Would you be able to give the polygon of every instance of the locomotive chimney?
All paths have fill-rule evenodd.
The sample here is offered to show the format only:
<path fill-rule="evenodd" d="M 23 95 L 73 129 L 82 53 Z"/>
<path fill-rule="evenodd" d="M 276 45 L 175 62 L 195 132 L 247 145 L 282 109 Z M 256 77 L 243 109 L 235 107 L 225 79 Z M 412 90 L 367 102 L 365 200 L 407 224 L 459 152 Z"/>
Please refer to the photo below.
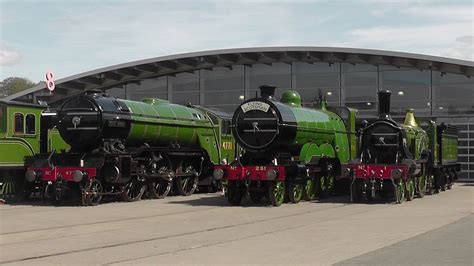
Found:
<path fill-rule="evenodd" d="M 387 90 L 383 90 L 378 92 L 379 106 L 379 118 L 389 118 L 390 116 L 390 103 L 391 91 Z"/>
<path fill-rule="evenodd" d="M 260 89 L 261 98 L 272 100 L 274 97 L 275 92 L 276 88 L 276 86 L 270 85 L 262 85 L 259 87 Z"/>

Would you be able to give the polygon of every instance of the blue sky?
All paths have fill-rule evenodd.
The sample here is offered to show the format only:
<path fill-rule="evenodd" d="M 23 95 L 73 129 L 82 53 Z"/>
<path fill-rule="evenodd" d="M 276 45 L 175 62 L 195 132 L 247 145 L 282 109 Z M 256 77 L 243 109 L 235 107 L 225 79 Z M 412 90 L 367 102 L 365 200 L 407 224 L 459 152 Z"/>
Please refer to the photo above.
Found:
<path fill-rule="evenodd" d="M 419 53 L 474 61 L 474 1 L 393 0 L 295 0 L 291 1 L 249 0 L 234 1 L 226 0 L 204 1 L 114 0 L 93 1 L 85 0 L 45 0 L 41 1 L 25 0 L 0 0 L 0 79 L 12 76 L 27 77 L 36 82 L 44 79 L 44 73 L 48 70 L 54 71 L 57 79 L 98 68 L 136 60 L 178 53 L 227 48 L 266 46 L 328 46 L 366 48 Z"/>

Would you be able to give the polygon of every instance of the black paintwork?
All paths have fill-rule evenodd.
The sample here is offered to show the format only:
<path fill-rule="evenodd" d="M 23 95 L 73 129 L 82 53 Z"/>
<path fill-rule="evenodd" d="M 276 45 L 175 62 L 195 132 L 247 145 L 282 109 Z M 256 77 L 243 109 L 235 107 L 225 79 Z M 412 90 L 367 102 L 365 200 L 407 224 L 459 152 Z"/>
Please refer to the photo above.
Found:
<path fill-rule="evenodd" d="M 71 98 L 64 102 L 58 113 L 59 120 L 58 129 L 63 138 L 71 147 L 75 151 L 85 151 L 93 149 L 101 145 L 102 140 L 113 139 L 125 140 L 129 134 L 131 126 L 131 118 L 130 113 L 126 105 L 119 100 L 100 93 L 86 93 Z"/>

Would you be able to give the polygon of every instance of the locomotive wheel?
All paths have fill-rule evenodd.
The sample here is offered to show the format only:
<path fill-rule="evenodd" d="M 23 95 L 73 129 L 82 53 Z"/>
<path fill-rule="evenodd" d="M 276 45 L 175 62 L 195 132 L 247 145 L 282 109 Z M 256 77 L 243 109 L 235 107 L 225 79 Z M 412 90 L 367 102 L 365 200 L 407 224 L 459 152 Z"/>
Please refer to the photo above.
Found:
<path fill-rule="evenodd" d="M 358 182 L 353 182 L 355 183 L 351 184 L 351 201 L 357 203 L 363 202 L 362 201 L 363 197 L 363 193 L 359 186 Z"/>
<path fill-rule="evenodd" d="M 62 200 L 62 196 L 61 191 L 57 189 L 58 183 L 56 182 L 52 183 L 49 183 L 44 186 L 42 200 L 43 198 L 43 202 L 48 202 L 56 206 L 60 205 L 60 204 Z"/>
<path fill-rule="evenodd" d="M 228 202 L 232 204 L 234 206 L 238 206 L 240 205 L 243 198 L 243 194 L 240 190 L 239 192 L 236 182 L 229 182 L 228 185 L 227 192 L 227 196 Z"/>
<path fill-rule="evenodd" d="M 315 181 L 312 179 L 306 179 L 303 189 L 303 199 L 307 201 L 310 201 L 315 199 L 316 195 Z"/>
<path fill-rule="evenodd" d="M 124 201 L 131 202 L 140 200 L 145 192 L 146 188 L 146 186 L 141 182 L 135 178 L 131 178 L 131 180 L 125 184 L 124 189 L 123 187 L 122 197 Z"/>
<path fill-rule="evenodd" d="M 289 192 L 288 190 L 289 196 L 288 194 L 290 202 L 295 203 L 299 203 L 302 197 L 303 191 L 303 187 L 301 183 L 299 182 L 291 182 L 289 186 Z"/>
<path fill-rule="evenodd" d="M 428 184 L 427 183 L 427 176 L 424 174 L 418 178 L 418 186 L 417 197 L 422 198 L 423 198 L 427 189 Z"/>
<path fill-rule="evenodd" d="M 264 196 L 264 194 L 260 192 L 250 192 L 250 199 L 251 199 L 253 203 L 260 203 Z"/>
<path fill-rule="evenodd" d="M 285 196 L 285 186 L 284 182 L 280 181 L 275 181 L 269 184 L 269 198 L 273 206 L 279 206 L 284 202 Z"/>
<path fill-rule="evenodd" d="M 178 192 L 183 196 L 188 196 L 194 193 L 198 186 L 199 180 L 198 176 L 193 176 L 189 177 L 181 177 L 176 179 L 177 189 L 178 187 Z"/>
<path fill-rule="evenodd" d="M 25 198 L 24 188 L 25 186 L 24 178 L 22 178 L 6 175 L 8 176 L 2 177 L 4 176 L 1 177 L 2 181 L 0 184 L 0 199 L 2 199 L 9 203 L 14 203 L 19 201 Z"/>
<path fill-rule="evenodd" d="M 173 182 L 169 182 L 164 180 L 158 179 L 156 179 L 149 183 L 148 190 L 151 198 L 159 199 L 164 198 L 168 195 L 171 190 Z"/>
<path fill-rule="evenodd" d="M 319 193 L 317 193 L 319 196 L 319 198 L 325 198 L 329 197 L 332 191 L 332 189 L 334 186 L 334 177 L 330 176 L 321 176 L 319 179 L 319 185 L 318 187 Z"/>
<path fill-rule="evenodd" d="M 394 189 L 395 189 L 395 193 L 396 203 L 402 204 L 405 200 L 405 183 L 404 181 L 400 179 L 397 185 L 396 183 Z"/>
<path fill-rule="evenodd" d="M 176 183 L 178 191 L 182 196 L 188 196 L 194 193 L 198 186 L 199 182 L 199 178 L 193 166 L 189 164 L 188 166 L 185 162 L 181 162 L 179 167 L 176 169 L 176 173 L 179 174 L 183 173 L 190 174 L 189 176 L 179 177 L 176 179 Z"/>
<path fill-rule="evenodd" d="M 434 175 L 429 175 L 427 178 L 427 185 L 426 194 L 432 195 L 435 194 L 435 180 Z"/>
<path fill-rule="evenodd" d="M 449 183 L 448 185 L 447 183 L 447 188 L 448 190 L 452 189 L 453 183 Z"/>
<path fill-rule="evenodd" d="M 88 180 L 86 185 L 85 190 L 88 194 L 84 194 L 84 203 L 88 205 L 93 206 L 97 205 L 101 202 L 102 198 L 102 194 L 103 190 L 102 185 L 99 179 L 95 178 L 91 178 L 93 179 Z"/>
<path fill-rule="evenodd" d="M 413 179 L 414 178 L 410 178 L 405 184 L 405 190 L 406 188 L 405 194 L 405 198 L 406 196 L 407 201 L 412 201 L 414 199 L 415 193 L 415 183 Z"/>

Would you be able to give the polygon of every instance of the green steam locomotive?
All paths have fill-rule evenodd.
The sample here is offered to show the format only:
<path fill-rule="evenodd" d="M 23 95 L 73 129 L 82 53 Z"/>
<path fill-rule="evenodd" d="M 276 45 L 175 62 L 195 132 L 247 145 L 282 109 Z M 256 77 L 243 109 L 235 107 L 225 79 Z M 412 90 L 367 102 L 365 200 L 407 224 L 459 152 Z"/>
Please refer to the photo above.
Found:
<path fill-rule="evenodd" d="M 283 93 L 280 102 L 274 98 L 275 86 L 260 86 L 261 97 L 247 100 L 238 107 L 234 114 L 232 122 L 233 135 L 238 143 L 245 151 L 236 163 L 232 165 L 219 165 L 214 171 L 214 178 L 225 178 L 228 182 L 227 198 L 232 205 L 239 205 L 245 196 L 249 195 L 252 201 L 258 202 L 264 197 L 268 196 L 273 206 L 282 205 L 286 194 L 291 202 L 296 203 L 302 199 L 311 200 L 318 196 L 327 196 L 334 187 L 335 177 L 340 175 L 343 166 L 356 157 L 357 153 L 357 144 L 355 126 L 355 118 L 356 110 L 349 108 L 344 108 L 344 115 L 339 115 L 328 110 L 325 102 L 321 101 L 318 108 L 302 108 L 300 95 L 295 91 L 291 90 Z"/>
<path fill-rule="evenodd" d="M 25 177 L 28 182 L 41 182 L 45 184 L 44 194 L 55 203 L 61 202 L 63 198 L 74 194 L 79 195 L 85 205 L 97 205 L 105 195 L 117 195 L 128 201 L 140 200 L 146 191 L 152 199 L 166 197 L 174 184 L 181 195 L 191 195 L 199 185 L 211 186 L 211 181 L 213 165 L 234 160 L 237 150 L 229 128 L 230 121 L 228 115 L 210 110 L 202 107 L 182 106 L 158 99 L 145 99 L 141 102 L 117 99 L 100 92 L 95 91 L 68 98 L 57 112 L 58 121 L 58 129 L 61 136 L 71 147 L 70 152 L 42 154 L 31 157 Z"/>
<path fill-rule="evenodd" d="M 429 120 L 421 122 L 415 118 L 413 109 L 407 110 L 405 121 L 401 123 L 394 121 L 390 115 L 390 91 L 379 91 L 379 118 L 361 129 L 360 144 L 360 154 L 358 160 L 352 162 L 343 172 L 342 178 L 351 178 L 351 195 L 352 201 L 358 202 L 364 199 L 373 200 L 377 197 L 386 198 L 393 196 L 398 203 L 408 200 L 412 200 L 415 196 L 422 197 L 427 193 L 431 194 L 451 188 L 452 184 L 457 178 L 456 172 L 460 170 L 460 165 L 457 161 L 457 149 L 458 129 L 454 126 L 437 123 Z"/>

